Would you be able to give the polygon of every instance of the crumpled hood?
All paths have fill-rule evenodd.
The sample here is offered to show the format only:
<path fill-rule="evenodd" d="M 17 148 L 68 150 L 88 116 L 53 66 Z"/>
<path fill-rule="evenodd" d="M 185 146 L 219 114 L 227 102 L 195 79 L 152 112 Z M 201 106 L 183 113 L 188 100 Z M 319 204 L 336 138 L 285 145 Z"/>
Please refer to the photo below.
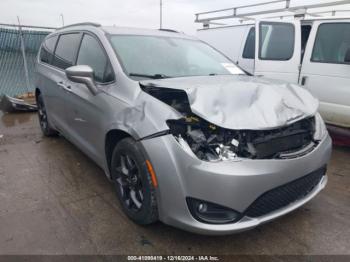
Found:
<path fill-rule="evenodd" d="M 190 77 L 173 78 L 156 80 L 147 80 L 141 81 L 141 85 L 184 90 L 187 94 L 191 110 L 195 114 L 208 121 L 220 127 L 231 129 L 270 129 L 286 125 L 316 114 L 318 107 L 318 100 L 313 97 L 308 91 L 296 85 L 287 83 L 281 81 L 257 77 L 253 77 L 238 75 L 227 75 L 223 76 L 212 76 Z"/>

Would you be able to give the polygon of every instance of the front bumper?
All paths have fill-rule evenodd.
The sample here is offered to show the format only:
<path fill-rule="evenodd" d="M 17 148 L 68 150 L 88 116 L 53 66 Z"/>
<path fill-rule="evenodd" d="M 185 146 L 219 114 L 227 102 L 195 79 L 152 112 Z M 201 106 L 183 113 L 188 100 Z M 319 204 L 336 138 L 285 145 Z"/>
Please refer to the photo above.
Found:
<path fill-rule="evenodd" d="M 327 176 L 323 177 L 317 185 L 303 198 L 284 207 L 262 216 L 256 218 L 244 217 L 237 222 L 228 224 L 208 224 L 200 222 L 191 215 L 186 202 L 186 197 L 191 197 L 218 204 L 235 210 L 242 213 L 262 194 L 270 190 L 300 178 L 326 165 L 331 155 L 331 140 L 328 135 L 321 141 L 313 151 L 303 156 L 292 159 L 264 159 L 260 160 L 242 159 L 236 161 L 212 162 L 204 162 L 185 152 L 171 134 L 160 137 L 141 141 L 151 161 L 157 176 L 159 185 L 157 195 L 160 220 L 168 224 L 190 231 L 203 234 L 212 234 L 216 235 L 233 233 L 249 229 L 283 215 L 301 206 L 311 199 L 324 188 L 327 182 Z"/>

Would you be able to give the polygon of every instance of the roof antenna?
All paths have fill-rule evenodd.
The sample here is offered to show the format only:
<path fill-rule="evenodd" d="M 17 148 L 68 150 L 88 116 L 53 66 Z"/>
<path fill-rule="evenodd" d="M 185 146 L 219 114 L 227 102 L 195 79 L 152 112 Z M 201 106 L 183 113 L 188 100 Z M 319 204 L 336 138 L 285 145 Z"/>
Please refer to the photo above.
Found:
<path fill-rule="evenodd" d="M 162 0 L 160 0 L 160 29 L 162 29 L 162 13 L 163 5 Z"/>
<path fill-rule="evenodd" d="M 65 24 L 64 23 L 64 17 L 62 13 L 60 15 L 62 23 L 63 28 Z"/>

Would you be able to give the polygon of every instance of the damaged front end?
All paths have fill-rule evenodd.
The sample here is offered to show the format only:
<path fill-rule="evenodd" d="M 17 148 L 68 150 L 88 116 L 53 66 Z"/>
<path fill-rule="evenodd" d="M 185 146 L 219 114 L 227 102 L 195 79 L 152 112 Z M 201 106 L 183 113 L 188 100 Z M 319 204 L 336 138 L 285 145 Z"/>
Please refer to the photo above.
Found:
<path fill-rule="evenodd" d="M 229 130 L 214 125 L 196 116 L 190 115 L 178 120 L 167 120 L 171 132 L 184 148 L 189 148 L 199 159 L 207 161 L 230 160 L 237 158 L 264 159 L 292 158 L 305 154 L 313 149 L 317 143 L 313 138 L 315 123 L 314 117 L 299 121 L 286 127 L 270 130 Z"/>
<path fill-rule="evenodd" d="M 315 138 L 316 121 L 314 116 L 306 118 L 282 127 L 266 130 L 236 130 L 224 128 L 211 123 L 193 113 L 190 106 L 186 92 L 182 90 L 141 85 L 142 89 L 149 94 L 170 106 L 183 116 L 179 119 L 172 119 L 165 121 L 169 127 L 168 133 L 172 134 L 185 151 L 204 161 L 220 161 L 233 160 L 241 158 L 256 159 L 275 159 L 292 158 L 300 156 L 309 152 L 316 146 L 318 142 Z"/>

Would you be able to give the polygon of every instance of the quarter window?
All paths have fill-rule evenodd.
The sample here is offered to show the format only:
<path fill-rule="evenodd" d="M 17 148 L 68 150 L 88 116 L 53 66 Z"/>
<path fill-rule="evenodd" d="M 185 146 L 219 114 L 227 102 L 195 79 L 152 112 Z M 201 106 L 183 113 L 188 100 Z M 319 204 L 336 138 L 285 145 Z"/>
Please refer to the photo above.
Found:
<path fill-rule="evenodd" d="M 77 65 L 89 65 L 94 71 L 94 76 L 96 81 L 102 83 L 110 82 L 114 80 L 114 77 L 112 69 L 108 59 L 104 51 L 98 41 L 93 37 L 91 35 L 85 34 L 83 38 L 79 52 L 77 61 Z"/>
<path fill-rule="evenodd" d="M 69 67 L 74 65 L 76 51 L 78 47 L 80 39 L 80 34 L 78 33 L 73 33 L 71 34 L 64 34 L 59 37 L 59 40 L 56 48 L 55 53 L 53 64 L 53 65 L 62 69 L 65 69 Z"/>
<path fill-rule="evenodd" d="M 255 57 L 255 29 L 256 28 L 252 27 L 249 32 L 247 38 L 244 48 L 242 57 L 248 59 L 254 59 Z"/>
<path fill-rule="evenodd" d="M 294 38 L 295 32 L 293 24 L 273 22 L 265 22 L 260 24 L 259 49 L 259 58 L 263 60 L 288 60 L 292 58 L 294 51 Z"/>
<path fill-rule="evenodd" d="M 40 53 L 40 61 L 46 63 L 50 64 L 52 61 L 54 51 L 58 36 L 54 36 L 45 40 L 42 46 Z"/>
<path fill-rule="evenodd" d="M 350 63 L 350 23 L 326 23 L 319 26 L 312 54 L 311 61 L 315 62 L 332 63 Z"/>

